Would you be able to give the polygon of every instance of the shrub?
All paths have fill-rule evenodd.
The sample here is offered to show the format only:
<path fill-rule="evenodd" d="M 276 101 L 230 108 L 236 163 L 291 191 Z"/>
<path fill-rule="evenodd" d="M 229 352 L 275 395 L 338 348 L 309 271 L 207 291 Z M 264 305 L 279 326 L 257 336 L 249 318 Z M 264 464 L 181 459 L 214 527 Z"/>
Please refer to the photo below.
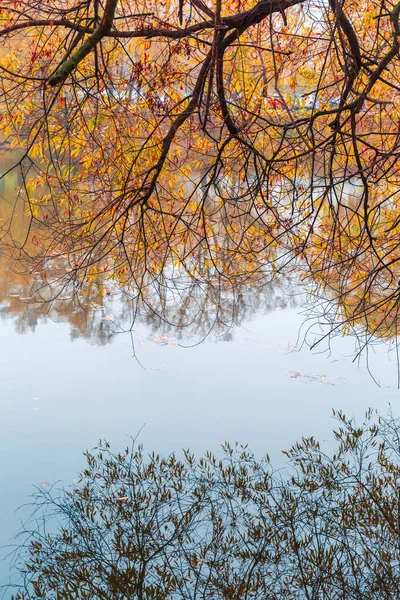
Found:
<path fill-rule="evenodd" d="M 173 454 L 166 459 L 154 454 L 145 457 L 142 447 L 134 446 L 116 455 L 105 442 L 86 456 L 87 464 L 77 485 L 67 490 L 38 490 L 34 498 L 34 508 L 43 514 L 41 525 L 28 532 L 28 539 L 19 549 L 17 562 L 23 579 L 14 598 L 19 600 L 31 598 L 60 599 L 186 599 L 272 600 L 277 599 L 386 599 L 399 597 L 400 581 L 400 423 L 391 416 L 383 419 L 368 411 L 361 428 L 341 413 L 335 414 L 340 426 L 335 433 L 337 443 L 336 452 L 328 457 L 314 438 L 303 439 L 286 452 L 288 464 L 284 471 L 274 471 L 267 456 L 259 461 L 246 447 L 224 445 L 221 460 L 209 453 L 197 460 L 187 451 L 180 460 Z M 48 533 L 45 527 L 56 515 L 59 525 L 57 533 Z"/>

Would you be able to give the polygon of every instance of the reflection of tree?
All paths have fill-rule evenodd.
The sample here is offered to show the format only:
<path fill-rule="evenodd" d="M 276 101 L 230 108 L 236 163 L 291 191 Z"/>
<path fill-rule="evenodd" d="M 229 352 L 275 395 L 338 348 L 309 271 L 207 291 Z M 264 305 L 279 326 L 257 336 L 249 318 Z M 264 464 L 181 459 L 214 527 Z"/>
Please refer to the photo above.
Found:
<path fill-rule="evenodd" d="M 161 286 L 145 285 L 139 297 L 110 283 L 89 283 L 78 291 L 71 283 L 65 286 L 63 280 L 57 279 L 57 269 L 48 268 L 48 281 L 20 275 L 0 261 L 0 267 L 3 271 L 0 277 L 0 319 L 11 319 L 20 333 L 34 331 L 39 321 L 69 322 L 72 337 L 83 337 L 99 344 L 108 343 L 115 333 L 131 329 L 135 323 L 144 322 L 155 330 L 199 341 L 210 334 L 228 340 L 231 336 L 230 329 L 245 322 L 261 311 L 270 312 L 278 308 L 296 305 L 296 289 L 286 277 L 276 278 L 268 284 L 244 284 L 239 288 L 217 286 L 213 276 L 208 280 L 204 271 L 202 281 L 195 282 L 183 276 L 177 281 L 165 280 Z"/>
<path fill-rule="evenodd" d="M 187 230 L 183 243 L 181 235 L 147 244 L 131 264 L 130 282 L 109 277 L 108 261 L 99 260 L 83 281 L 80 277 L 71 282 L 64 276 L 72 267 L 65 258 L 44 259 L 40 250 L 35 260 L 24 242 L 24 250 L 15 250 L 15 244 L 25 241 L 30 222 L 20 201 L 15 202 L 15 192 L 20 184 L 13 171 L 1 180 L 2 204 L 2 252 L 0 264 L 3 275 L 0 282 L 1 317 L 15 317 L 18 331 L 34 330 L 39 319 L 68 320 L 73 337 L 81 336 L 105 344 L 114 332 L 131 328 L 135 319 L 145 320 L 151 327 L 200 340 L 211 332 L 228 339 L 231 325 L 247 321 L 252 313 L 287 305 L 289 296 L 296 292 L 289 282 L 300 277 L 311 281 L 314 301 L 309 302 L 310 314 L 329 327 L 328 337 L 344 326 L 347 332 L 352 327 L 359 337 L 361 349 L 375 339 L 390 339 L 398 334 L 398 290 L 397 243 L 386 236 L 382 227 L 393 220 L 394 205 L 381 210 L 385 223 L 376 223 L 374 248 L 368 246 L 359 213 L 362 191 L 360 180 L 353 178 L 351 182 L 334 180 L 328 209 L 320 203 L 319 217 L 307 239 L 311 251 L 303 251 L 294 266 L 293 238 L 279 225 L 274 235 L 281 235 L 279 247 L 265 237 L 266 220 L 247 211 L 240 215 L 235 205 L 229 201 L 219 205 L 215 186 L 208 187 L 203 181 L 201 189 L 207 188 L 207 213 L 213 224 L 205 239 L 197 238 L 194 231 Z M 275 192 L 290 198 L 295 194 L 304 200 L 314 193 L 317 201 L 327 184 L 325 179 L 309 180 L 292 181 L 288 178 Z M 252 252 L 246 257 L 241 232 L 248 226 Z M 15 157 L 9 150 L 3 155 L 4 169 L 13 164 Z M 388 269 L 378 253 L 386 254 L 386 260 L 394 261 Z M 236 232 L 230 229 L 233 217 L 237 224 Z M 237 184 L 236 193 L 240 195 L 241 185 Z M 199 193 L 194 184 L 191 193 Z"/>
<path fill-rule="evenodd" d="M 398 482 L 400 475 L 399 422 L 392 418 L 375 420 L 369 412 L 361 428 L 339 414 L 340 427 L 336 433 L 337 449 L 332 457 L 324 454 L 315 438 L 304 439 L 288 452 L 289 465 L 285 474 L 273 471 L 268 458 L 257 460 L 246 447 L 232 449 L 226 443 L 222 461 L 209 454 L 197 461 L 188 451 L 181 460 L 172 454 L 166 459 L 154 454 L 146 457 L 141 448 L 116 454 L 104 443 L 93 453 L 86 453 L 87 465 L 76 485 L 66 491 L 40 490 L 35 495 L 33 531 L 28 529 L 16 561 L 23 579 L 14 598 L 18 600 L 33 598 L 82 600 L 111 599 L 198 600 L 206 598 L 252 600 L 307 598 L 333 600 L 397 598 L 400 581 L 399 561 Z"/>
<path fill-rule="evenodd" d="M 66 321 L 70 323 L 72 337 L 84 337 L 98 343 L 107 343 L 115 332 L 131 328 L 136 320 L 144 321 L 155 329 L 200 340 L 211 332 L 228 340 L 231 326 L 246 321 L 257 311 L 270 311 L 296 302 L 289 278 L 282 276 L 274 279 L 276 250 L 262 248 L 265 236 L 261 228 L 253 228 L 253 243 L 255 249 L 258 243 L 263 250 L 258 259 L 251 264 L 245 258 L 238 260 L 235 250 L 239 233 L 229 235 L 222 224 L 235 214 L 235 207 L 228 204 L 221 208 L 211 196 L 207 201 L 213 224 L 213 246 L 188 234 L 184 247 L 180 236 L 172 243 L 172 238 L 168 242 L 171 254 L 169 262 L 165 263 L 165 247 L 160 239 L 156 247 L 135 259 L 134 276 L 137 283 L 136 289 L 110 280 L 100 260 L 96 272 L 87 275 L 85 281 L 65 279 L 65 273 L 70 270 L 70 264 L 62 257 L 51 260 L 44 259 L 39 248 L 36 260 L 34 244 L 26 245 L 27 230 L 40 238 L 40 224 L 30 230 L 30 220 L 21 202 L 15 203 L 15 194 L 20 185 L 20 179 L 14 180 L 15 171 L 0 179 L 2 193 L 2 218 L 5 225 L 2 240 L 3 252 L 0 256 L 0 318 L 13 319 L 19 332 L 33 331 L 40 320 Z M 9 150 L 3 156 L 4 170 L 15 161 L 15 154 Z M 237 215 L 237 222 L 244 224 L 249 221 L 249 215 Z M 183 252 L 187 255 L 186 267 L 177 259 Z M 197 193 L 194 185 L 192 192 Z"/>
<path fill-rule="evenodd" d="M 307 281 L 312 290 L 308 304 L 307 315 L 318 320 L 323 327 L 320 337 L 325 341 L 337 332 L 354 333 L 357 339 L 359 355 L 371 345 L 382 340 L 394 340 L 397 346 L 400 322 L 399 306 L 400 292 L 400 273 L 399 264 L 400 254 L 398 240 L 398 209 L 395 200 L 380 199 L 379 194 L 376 190 L 370 190 L 371 202 L 379 201 L 380 207 L 371 223 L 370 231 L 366 231 L 359 211 L 362 200 L 362 181 L 355 180 L 352 187 L 354 193 L 342 195 L 337 201 L 335 210 L 322 209 L 309 241 L 315 251 L 307 256 L 307 266 L 303 276 Z"/>
<path fill-rule="evenodd" d="M 11 297 L 7 293 L 1 298 L 2 281 L 0 281 L 0 301 L 4 303 L 0 309 L 0 318 L 7 320 L 13 320 L 16 329 L 20 334 L 35 330 L 38 323 L 50 320 L 57 322 L 68 322 L 70 326 L 71 338 L 83 337 L 97 344 L 106 344 L 115 332 L 115 327 L 106 319 L 102 318 L 101 306 L 98 302 L 102 297 L 97 297 L 89 291 L 83 300 L 78 297 L 65 296 L 51 301 L 38 301 L 40 295 L 36 294 L 32 284 L 27 283 L 25 288 L 15 291 L 15 286 L 10 287 L 14 291 Z M 39 292 L 43 291 L 42 285 Z"/>
<path fill-rule="evenodd" d="M 149 295 L 141 305 L 145 310 L 145 319 L 147 324 L 156 330 L 171 333 L 176 336 L 189 336 L 195 340 L 200 340 L 210 334 L 221 336 L 225 340 L 230 339 L 232 334 L 230 330 L 234 325 L 239 325 L 250 320 L 259 312 L 271 312 L 277 309 L 296 305 L 298 291 L 289 278 L 275 278 L 269 283 L 251 285 L 247 282 L 241 286 L 225 288 L 211 277 L 211 281 L 194 282 L 181 280 L 176 283 L 174 287 L 170 285 L 161 292 L 151 289 Z"/>

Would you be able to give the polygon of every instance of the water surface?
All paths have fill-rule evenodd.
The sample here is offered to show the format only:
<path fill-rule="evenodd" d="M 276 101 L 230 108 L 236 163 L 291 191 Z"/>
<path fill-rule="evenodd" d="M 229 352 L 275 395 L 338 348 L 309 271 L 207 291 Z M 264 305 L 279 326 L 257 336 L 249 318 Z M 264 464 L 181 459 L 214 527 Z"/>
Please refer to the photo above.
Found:
<path fill-rule="evenodd" d="M 189 448 L 198 455 L 209 449 L 217 453 L 225 440 L 249 445 L 258 456 L 268 452 L 277 468 L 285 463 L 281 452 L 302 436 L 312 435 L 325 442 L 327 450 L 333 446 L 331 408 L 341 409 L 360 420 L 367 407 L 374 407 L 386 414 L 390 402 L 394 415 L 398 414 L 397 366 L 386 345 L 378 345 L 369 354 L 369 367 L 380 387 L 375 382 L 363 361 L 354 364 L 354 339 L 345 337 L 333 339 L 329 353 L 323 345 L 311 353 L 307 345 L 299 345 L 305 331 L 299 291 L 292 282 L 273 284 L 263 290 L 252 290 L 243 298 L 240 310 L 232 315 L 226 312 L 228 327 L 214 327 L 204 342 L 198 343 L 208 331 L 197 324 L 181 333 L 154 320 L 138 319 L 130 329 L 129 302 L 115 301 L 93 294 L 80 304 L 65 295 L 59 298 L 54 309 L 45 302 L 39 306 L 32 303 L 29 277 L 11 268 L 0 255 L 0 507 L 0 546 L 7 545 L 20 528 L 17 508 L 28 501 L 35 486 L 49 486 L 59 481 L 68 486 L 84 466 L 83 450 L 94 447 L 100 438 L 108 440 L 115 449 L 125 447 L 136 434 L 147 450 L 167 454 Z M 8 178 L 0 206 L 4 223 L 10 215 L 9 197 L 17 183 Z M 0 583 L 7 583 L 9 575 L 9 560 L 0 561 Z M 20 213 L 15 216 L 23 232 L 24 214 Z"/>

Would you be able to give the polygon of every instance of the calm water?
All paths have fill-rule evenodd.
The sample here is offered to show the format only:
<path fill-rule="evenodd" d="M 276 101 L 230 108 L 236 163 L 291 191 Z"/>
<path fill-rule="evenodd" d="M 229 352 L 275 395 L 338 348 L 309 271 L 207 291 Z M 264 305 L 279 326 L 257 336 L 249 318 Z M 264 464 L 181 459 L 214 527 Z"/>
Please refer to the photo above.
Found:
<path fill-rule="evenodd" d="M 266 314 L 258 313 L 245 326 L 233 328 L 231 341 L 216 341 L 212 337 L 196 347 L 183 347 L 171 336 L 158 335 L 141 324 L 135 328 L 136 352 L 141 364 L 132 356 L 132 343 L 130 334 L 117 335 L 109 344 L 97 345 L 84 338 L 71 338 L 71 324 L 39 320 L 34 331 L 18 332 L 15 326 L 15 314 L 8 312 L 1 323 L 0 350 L 0 410 L 1 544 L 6 544 L 20 527 L 15 509 L 26 501 L 34 485 L 45 486 L 59 480 L 68 485 L 84 464 L 82 450 L 95 446 L 99 438 L 105 438 L 116 447 L 123 447 L 141 428 L 140 439 L 147 449 L 167 453 L 190 447 L 197 455 L 208 449 L 217 451 L 224 440 L 247 442 L 258 455 L 268 451 L 276 465 L 284 464 L 280 452 L 301 436 L 312 434 L 331 445 L 331 407 L 341 408 L 360 417 L 368 406 L 374 406 L 385 412 L 390 401 L 396 415 L 399 395 L 396 385 L 396 371 L 383 347 L 375 359 L 375 373 L 379 372 L 383 386 L 378 388 L 364 368 L 351 363 L 352 340 L 338 339 L 330 356 L 292 350 L 303 318 L 293 309 L 277 309 Z M 8 574 L 8 562 L 2 562 L 1 579 L 5 584 Z"/>
<path fill-rule="evenodd" d="M 276 466 L 284 465 L 282 451 L 302 436 L 313 435 L 325 442 L 328 450 L 332 445 L 331 408 L 339 408 L 360 418 L 368 407 L 375 407 L 386 414 L 390 402 L 395 415 L 400 414 L 396 361 L 389 355 L 387 346 L 377 346 L 370 360 L 371 371 L 382 386 L 377 386 L 363 363 L 353 364 L 354 340 L 341 337 L 333 341 L 330 353 L 310 352 L 308 348 L 295 349 L 304 316 L 288 301 L 279 287 L 271 288 L 261 294 L 253 293 L 244 299 L 240 317 L 243 323 L 222 334 L 214 332 L 201 344 L 194 343 L 203 336 L 201 331 L 178 338 L 174 332 L 137 322 L 131 333 L 110 334 L 121 323 L 125 329 L 130 316 L 121 317 L 121 306 L 116 302 L 115 311 L 98 300 L 80 309 L 67 298 L 61 301 L 57 312 L 48 312 L 48 307 L 35 308 L 29 304 L 29 286 L 22 277 L 11 273 L 0 260 L 0 546 L 7 545 L 19 529 L 18 507 L 27 502 L 34 486 L 47 486 L 60 480 L 67 486 L 84 466 L 83 451 L 96 445 L 99 438 L 105 438 L 116 448 L 123 447 L 140 431 L 139 439 L 149 452 L 153 450 L 166 454 L 188 447 L 198 455 L 208 449 L 218 452 L 223 441 L 247 443 L 257 455 L 268 452 Z M 0 562 L 0 584 L 8 583 L 9 560 Z M 3 188 L 2 218 L 6 219 L 9 212 L 7 190 Z"/>

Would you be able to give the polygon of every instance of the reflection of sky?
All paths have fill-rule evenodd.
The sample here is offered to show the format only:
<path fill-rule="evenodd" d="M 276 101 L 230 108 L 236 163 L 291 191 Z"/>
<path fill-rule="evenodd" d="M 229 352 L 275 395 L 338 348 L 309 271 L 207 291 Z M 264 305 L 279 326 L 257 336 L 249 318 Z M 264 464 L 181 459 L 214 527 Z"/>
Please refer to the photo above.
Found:
<path fill-rule="evenodd" d="M 373 374 L 385 387 L 378 388 L 364 367 L 359 369 L 351 361 L 354 351 L 353 340 L 337 338 L 333 342 L 331 355 L 312 354 L 305 348 L 300 352 L 292 352 L 303 318 L 292 308 L 282 310 L 294 288 L 283 281 L 261 291 L 253 287 L 245 291 L 234 311 L 227 292 L 217 312 L 228 325 L 237 319 L 244 324 L 229 331 L 216 327 L 205 343 L 188 348 L 181 347 L 174 336 L 174 329 L 164 325 L 157 330 L 157 319 L 149 320 L 149 327 L 139 322 L 134 330 L 135 349 L 140 365 L 133 357 L 130 334 L 118 334 L 108 345 L 109 335 L 115 328 L 111 319 L 115 313 L 117 324 L 126 308 L 116 302 L 112 311 L 106 298 L 87 298 L 86 314 L 69 300 L 60 300 L 54 312 L 46 305 L 34 308 L 22 299 L 31 296 L 25 277 L 3 272 L 0 282 L 0 546 L 19 530 L 15 509 L 26 502 L 32 486 L 63 480 L 67 486 L 84 466 L 83 451 L 96 445 L 99 438 L 106 438 L 115 449 L 123 447 L 145 425 L 140 434 L 140 440 L 148 451 L 155 450 L 164 454 L 189 448 L 198 455 L 208 449 L 217 452 L 222 441 L 247 443 L 258 456 L 268 451 L 276 467 L 284 463 L 281 452 L 302 436 L 313 435 L 331 447 L 332 408 L 339 408 L 360 418 L 370 405 L 386 413 L 389 400 L 397 415 L 396 365 L 388 360 L 387 346 L 377 347 L 370 361 Z M 195 324 L 185 332 L 193 340 L 201 339 L 209 330 L 206 315 L 213 324 L 217 310 L 209 301 L 200 312 L 201 293 L 189 307 L 186 322 Z M 18 239 L 23 238 L 26 219 L 20 210 L 14 220 Z M 8 177 L 6 186 L 0 186 L 0 196 L 13 194 L 17 181 Z M 8 220 L 11 204 L 0 203 L 0 218 Z M 0 564 L 0 585 L 6 581 L 8 566 Z M 171 321 L 176 315 L 179 303 L 170 307 Z M 120 322 L 127 327 L 131 317 Z"/>
<path fill-rule="evenodd" d="M 284 463 L 280 451 L 302 436 L 313 435 L 331 446 L 331 407 L 341 408 L 349 415 L 355 414 L 360 420 L 367 407 L 373 406 L 386 413 L 389 401 L 397 415 L 396 367 L 389 362 L 386 349 L 374 358 L 374 372 L 387 387 L 377 387 L 366 370 L 351 363 L 352 341 L 347 339 L 334 340 L 331 356 L 292 351 L 302 319 L 292 308 L 258 315 L 244 327 L 233 329 L 233 338 L 229 343 L 208 341 L 195 347 L 183 348 L 171 337 L 148 330 L 142 324 L 135 329 L 136 351 L 143 368 L 133 359 L 130 334 L 121 334 L 108 346 L 90 345 L 82 338 L 71 342 L 68 324 L 39 323 L 35 331 L 22 336 L 16 333 L 12 322 L 6 321 L 1 324 L 0 347 L 0 468 L 1 544 L 18 530 L 18 520 L 14 515 L 15 508 L 24 503 L 34 484 L 62 480 L 68 485 L 78 471 L 84 467 L 83 450 L 95 446 L 99 438 L 106 438 L 115 449 L 120 448 L 145 424 L 139 438 L 149 452 L 155 450 L 164 454 L 190 447 L 197 455 L 209 448 L 217 453 L 223 440 L 246 442 L 257 455 L 268 452 L 277 467 Z M 6 567 L 1 567 L 0 582 L 5 581 Z"/>

